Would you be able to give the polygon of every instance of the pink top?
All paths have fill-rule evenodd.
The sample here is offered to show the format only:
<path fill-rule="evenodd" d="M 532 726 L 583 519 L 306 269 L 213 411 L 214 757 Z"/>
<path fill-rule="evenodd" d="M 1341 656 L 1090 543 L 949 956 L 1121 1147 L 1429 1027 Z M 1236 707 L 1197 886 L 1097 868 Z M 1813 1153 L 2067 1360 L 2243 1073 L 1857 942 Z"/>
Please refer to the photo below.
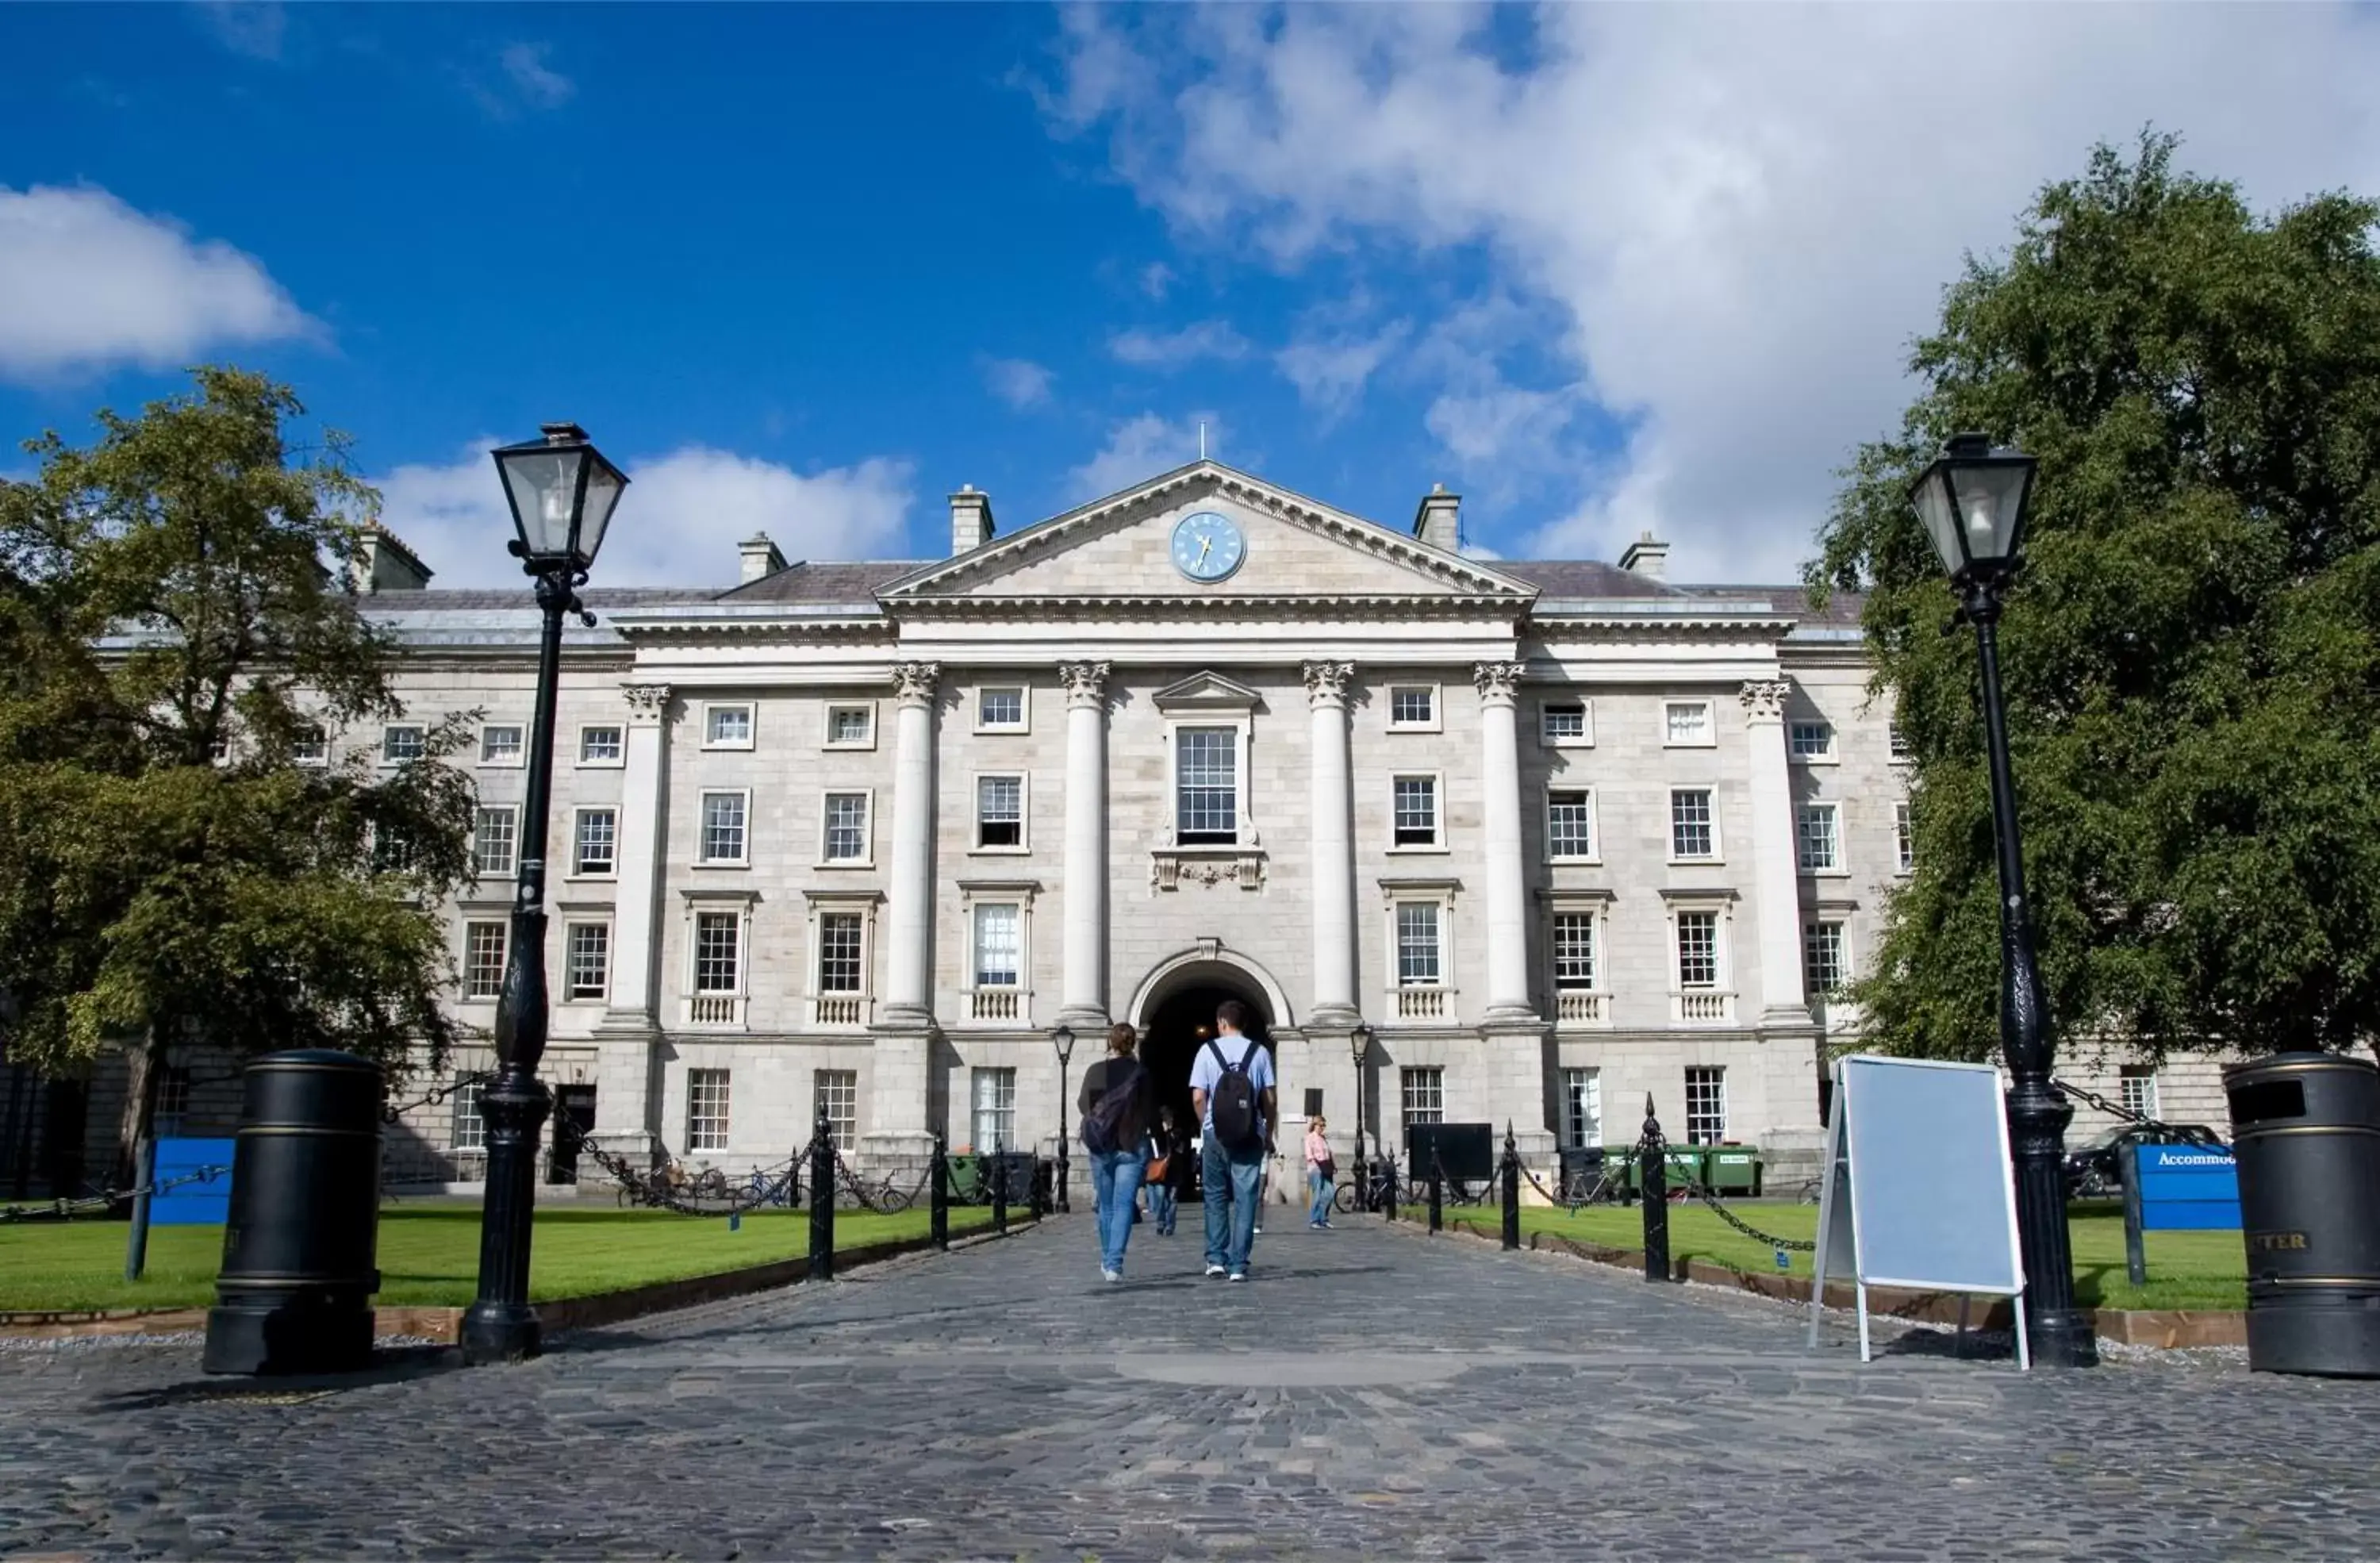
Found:
<path fill-rule="evenodd" d="M 1305 1160 L 1309 1167 L 1318 1167 L 1330 1158 L 1330 1155 L 1326 1138 L 1320 1131 L 1309 1129 L 1305 1136 Z"/>

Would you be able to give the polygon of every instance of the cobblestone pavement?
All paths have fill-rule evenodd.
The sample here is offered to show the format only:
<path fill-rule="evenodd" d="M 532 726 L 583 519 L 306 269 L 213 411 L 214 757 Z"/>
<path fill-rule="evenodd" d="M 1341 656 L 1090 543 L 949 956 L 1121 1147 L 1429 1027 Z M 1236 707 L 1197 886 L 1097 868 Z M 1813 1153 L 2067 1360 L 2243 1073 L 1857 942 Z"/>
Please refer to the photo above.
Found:
<path fill-rule="evenodd" d="M 1197 1240 L 1137 1230 L 1125 1284 L 1101 1283 L 1087 1215 L 997 1242 L 882 1266 L 840 1282 L 575 1337 L 523 1367 L 466 1371 L 426 1352 L 337 1386 L 201 1379 L 195 1346 L 68 1346 L 0 1351 L 0 1553 L 245 1557 L 633 1556 L 944 1558 L 1721 1557 L 1890 1558 L 2380 1557 L 2380 1494 L 2370 1478 L 2380 1386 L 2277 1379 L 2213 1359 L 2133 1355 L 2089 1375 L 2018 1374 L 2007 1361 L 1950 1360 L 1942 1335 L 1912 1331 L 1863 1368 L 1842 1324 L 1811 1354 L 1795 1312 L 1716 1290 L 1650 1286 L 1622 1272 L 1366 1223 L 1262 1237 L 1253 1285 L 1201 1279 Z"/>

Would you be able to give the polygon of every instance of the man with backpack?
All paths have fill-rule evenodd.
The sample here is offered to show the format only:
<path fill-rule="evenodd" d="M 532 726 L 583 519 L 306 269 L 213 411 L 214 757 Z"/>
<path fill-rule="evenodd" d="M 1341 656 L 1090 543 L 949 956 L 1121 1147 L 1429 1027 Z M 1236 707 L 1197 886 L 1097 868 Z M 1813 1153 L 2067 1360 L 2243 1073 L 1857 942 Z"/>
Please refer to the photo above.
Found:
<path fill-rule="evenodd" d="M 1225 1000 L 1217 1011 L 1217 1035 L 1198 1050 L 1191 1078 L 1194 1107 L 1200 1116 L 1204 1139 L 1201 1162 L 1206 1227 L 1206 1275 L 1245 1282 L 1258 1214 L 1259 1183 L 1270 1149 L 1276 1111 L 1274 1070 L 1269 1049 L 1243 1034 L 1250 1014 L 1239 1000 Z"/>
<path fill-rule="evenodd" d="M 1104 1280 L 1120 1282 L 1145 1165 L 1144 1157 L 1153 1114 L 1154 1089 L 1148 1072 L 1135 1057 L 1136 1034 L 1132 1024 L 1120 1023 L 1112 1026 L 1108 1038 L 1110 1056 L 1087 1070 L 1077 1105 L 1081 1117 L 1080 1136 L 1090 1159 Z"/>

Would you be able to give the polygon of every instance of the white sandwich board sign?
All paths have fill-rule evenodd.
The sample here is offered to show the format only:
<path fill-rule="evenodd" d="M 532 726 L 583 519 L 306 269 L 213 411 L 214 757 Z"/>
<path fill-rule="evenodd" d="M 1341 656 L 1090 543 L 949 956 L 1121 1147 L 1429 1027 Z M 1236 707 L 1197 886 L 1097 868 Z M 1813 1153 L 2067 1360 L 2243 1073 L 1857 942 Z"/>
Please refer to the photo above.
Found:
<path fill-rule="evenodd" d="M 2010 1148 L 1998 1074 L 1994 1066 L 1856 1055 L 1836 1060 L 1811 1306 L 1810 1342 L 1815 1346 L 1827 1281 L 1850 1278 L 1854 1284 L 1862 1362 L 1870 1361 L 1868 1290 L 1879 1286 L 2009 1297 L 2013 1302 L 2019 1366 L 2030 1366 L 2022 1299 L 2025 1285 L 2018 1238 Z"/>

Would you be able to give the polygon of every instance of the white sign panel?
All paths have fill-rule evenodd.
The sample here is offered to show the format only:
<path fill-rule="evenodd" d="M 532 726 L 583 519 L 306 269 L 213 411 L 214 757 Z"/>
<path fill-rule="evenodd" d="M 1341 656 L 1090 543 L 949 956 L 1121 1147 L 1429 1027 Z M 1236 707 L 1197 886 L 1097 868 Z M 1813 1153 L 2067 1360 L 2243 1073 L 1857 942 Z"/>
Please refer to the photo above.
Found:
<path fill-rule="evenodd" d="M 1873 1286 L 2006 1296 L 2020 1301 L 2015 1312 L 2020 1364 L 2030 1366 L 2021 1302 L 2025 1284 L 2018 1242 L 2011 1159 L 1999 1077 L 1993 1066 L 1863 1056 L 1836 1060 L 1812 1304 L 1811 1340 L 1815 1343 L 1826 1282 L 1849 1277 L 1855 1282 L 1862 1360 L 1870 1360 L 1866 1290 Z"/>

